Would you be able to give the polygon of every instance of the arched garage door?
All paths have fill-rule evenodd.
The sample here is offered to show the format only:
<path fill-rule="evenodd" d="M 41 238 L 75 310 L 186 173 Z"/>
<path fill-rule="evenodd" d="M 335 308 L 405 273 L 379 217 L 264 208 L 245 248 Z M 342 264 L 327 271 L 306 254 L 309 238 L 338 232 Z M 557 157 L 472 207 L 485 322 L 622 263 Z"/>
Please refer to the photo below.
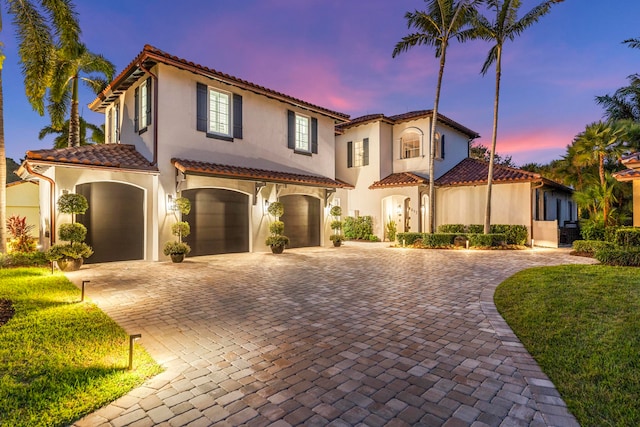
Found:
<path fill-rule="evenodd" d="M 320 246 L 320 200 L 311 196 L 295 195 L 281 196 L 279 200 L 284 205 L 284 215 L 280 218 L 285 224 L 284 234 L 290 238 L 290 248 L 301 247 Z"/>
<path fill-rule="evenodd" d="M 190 200 L 192 206 L 190 214 L 183 216 L 183 220 L 190 223 L 191 233 L 185 240 L 192 248 L 191 255 L 195 256 L 228 253 L 249 252 L 249 196 L 239 192 L 221 189 L 189 189 L 182 192 L 182 196 Z"/>
<path fill-rule="evenodd" d="M 84 262 L 93 263 L 144 259 L 144 190 L 127 184 L 108 182 L 86 183 L 77 186 L 76 192 L 85 196 L 89 204 L 89 210 L 83 215 L 77 215 L 77 221 L 83 224 L 87 229 L 86 243 L 93 248 L 94 254 Z"/>

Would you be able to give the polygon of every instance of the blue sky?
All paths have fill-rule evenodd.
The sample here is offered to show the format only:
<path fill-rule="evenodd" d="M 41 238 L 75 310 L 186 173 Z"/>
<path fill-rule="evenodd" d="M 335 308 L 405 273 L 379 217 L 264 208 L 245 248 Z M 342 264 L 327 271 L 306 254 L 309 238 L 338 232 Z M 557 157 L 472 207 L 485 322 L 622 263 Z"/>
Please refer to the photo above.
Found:
<path fill-rule="evenodd" d="M 432 108 L 438 64 L 432 49 L 421 46 L 392 59 L 391 53 L 396 42 L 409 32 L 404 17 L 406 11 L 424 8 L 424 0 L 186 0 L 178 3 L 166 0 L 145 1 L 113 0 L 106 2 L 76 0 L 84 41 L 90 50 L 104 55 L 115 64 L 119 74 L 147 43 L 180 57 L 355 117 L 373 113 L 393 115 L 415 110 Z M 626 76 L 640 71 L 640 51 L 621 44 L 624 39 L 640 37 L 640 3 L 636 0 L 616 0 L 615 4 L 583 0 L 566 0 L 554 6 L 549 14 L 505 47 L 497 151 L 503 155 L 511 155 L 517 164 L 532 162 L 545 163 L 561 156 L 574 137 L 589 123 L 602 119 L 602 110 L 594 101 L 595 96 L 610 93 L 627 84 Z M 490 46 L 482 41 L 462 45 L 455 43 L 449 49 L 439 112 L 482 134 L 479 142 L 490 146 L 493 109 L 494 75 L 492 69 L 485 77 L 479 73 Z M 7 156 L 19 161 L 27 150 L 52 147 L 52 138 L 38 140 L 38 133 L 50 120 L 33 112 L 26 99 L 18 62 L 15 34 L 8 14 L 2 9 L 4 27 L 0 36 L 7 57 L 3 71 L 4 113 Z M 81 96 L 81 112 L 88 121 L 101 124 L 104 116 L 91 112 L 86 105 L 95 97 L 86 90 Z M 539 1 L 523 0 L 522 14 Z"/>

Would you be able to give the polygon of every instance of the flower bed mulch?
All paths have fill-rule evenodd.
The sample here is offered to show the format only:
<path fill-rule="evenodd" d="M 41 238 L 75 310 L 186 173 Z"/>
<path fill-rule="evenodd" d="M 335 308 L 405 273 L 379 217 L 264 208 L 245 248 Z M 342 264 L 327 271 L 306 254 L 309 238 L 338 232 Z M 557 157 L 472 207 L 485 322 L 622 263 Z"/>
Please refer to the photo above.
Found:
<path fill-rule="evenodd" d="M 7 299 L 0 298 L 0 326 L 1 326 L 8 322 L 13 316 L 15 312 L 11 301 Z"/>

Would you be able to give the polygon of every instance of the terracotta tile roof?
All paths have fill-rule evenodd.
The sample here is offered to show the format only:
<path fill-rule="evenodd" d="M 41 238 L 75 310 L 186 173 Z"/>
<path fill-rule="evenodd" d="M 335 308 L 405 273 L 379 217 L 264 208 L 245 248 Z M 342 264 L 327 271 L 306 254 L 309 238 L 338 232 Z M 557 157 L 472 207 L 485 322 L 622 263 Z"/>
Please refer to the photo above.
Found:
<path fill-rule="evenodd" d="M 486 184 L 488 175 L 488 163 L 478 160 L 470 158 L 466 158 L 459 163 L 435 181 L 436 186 L 456 186 Z M 518 169 L 506 167 L 499 165 L 494 165 L 493 182 L 497 183 L 512 182 L 525 182 L 538 181 L 542 180 L 542 176 L 539 174 Z"/>
<path fill-rule="evenodd" d="M 623 164 L 633 169 L 640 168 L 640 152 L 638 152 L 625 156 L 621 159 L 622 164 Z"/>
<path fill-rule="evenodd" d="M 640 179 L 640 168 L 638 169 L 628 169 L 616 172 L 611 175 L 617 180 L 621 182 L 630 181 L 637 179 Z"/>
<path fill-rule="evenodd" d="M 488 171 L 489 163 L 471 158 L 466 158 L 459 163 L 435 181 L 435 185 L 440 187 L 453 186 L 482 185 L 487 183 Z M 539 174 L 519 169 L 502 166 L 496 164 L 494 166 L 493 183 L 504 183 L 531 182 L 540 182 L 547 186 L 551 186 L 563 191 L 572 192 L 572 189 L 561 184 L 546 178 Z"/>
<path fill-rule="evenodd" d="M 386 116 L 383 114 L 371 114 L 356 118 L 344 123 L 337 125 L 336 128 L 339 132 L 349 128 L 377 121 L 383 121 L 392 124 L 398 124 L 408 121 L 432 116 L 434 110 L 419 110 L 417 111 L 409 112 L 402 114 L 390 116 Z M 476 132 L 445 116 L 439 113 L 438 114 L 438 121 L 441 123 L 451 127 L 472 138 L 478 138 L 480 135 Z"/>
<path fill-rule="evenodd" d="M 379 181 L 374 182 L 368 189 L 378 189 L 396 187 L 401 187 L 423 185 L 430 183 L 428 179 L 411 172 L 403 172 L 401 173 L 395 173 L 388 176 Z"/>
<path fill-rule="evenodd" d="M 184 173 L 211 176 L 225 178 L 251 180 L 290 184 L 297 184 L 318 187 L 338 188 L 349 187 L 349 185 L 326 177 L 320 176 L 299 174 L 244 167 L 228 165 L 224 165 L 198 161 L 174 158 L 171 161 L 177 169 Z"/>
<path fill-rule="evenodd" d="M 145 45 L 141 53 L 105 88 L 89 106 L 94 111 L 103 111 L 116 97 L 135 83 L 145 72 L 140 65 L 147 69 L 158 63 L 169 65 L 213 79 L 262 95 L 292 104 L 330 117 L 340 122 L 348 120 L 349 115 L 324 108 L 293 97 L 285 94 L 218 71 L 170 54 L 149 45 Z"/>
<path fill-rule="evenodd" d="M 151 166 L 149 161 L 137 151 L 133 145 L 125 144 L 97 144 L 94 145 L 56 149 L 30 150 L 26 152 L 26 160 L 32 162 L 58 164 L 76 165 L 96 167 L 112 168 L 145 171 L 158 171 L 157 167 Z"/>

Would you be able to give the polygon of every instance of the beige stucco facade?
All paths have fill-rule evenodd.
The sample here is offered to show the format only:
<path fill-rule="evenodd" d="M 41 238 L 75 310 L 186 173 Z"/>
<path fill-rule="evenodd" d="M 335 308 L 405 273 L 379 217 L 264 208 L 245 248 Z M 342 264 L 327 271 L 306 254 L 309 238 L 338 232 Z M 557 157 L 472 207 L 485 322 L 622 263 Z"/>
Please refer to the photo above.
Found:
<path fill-rule="evenodd" d="M 39 186 L 37 182 L 17 181 L 6 185 L 7 199 L 6 214 L 7 218 L 16 215 L 20 217 L 26 217 L 27 224 L 33 226 L 30 234 L 35 237 L 38 237 L 40 232 L 40 215 L 39 192 Z"/>

